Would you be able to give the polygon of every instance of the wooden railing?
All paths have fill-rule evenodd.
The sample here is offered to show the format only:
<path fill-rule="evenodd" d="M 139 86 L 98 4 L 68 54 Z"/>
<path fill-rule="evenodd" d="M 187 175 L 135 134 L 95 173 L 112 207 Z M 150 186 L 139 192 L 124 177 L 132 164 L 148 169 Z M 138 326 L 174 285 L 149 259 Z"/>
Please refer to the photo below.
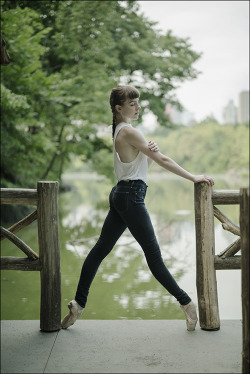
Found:
<path fill-rule="evenodd" d="M 247 189 L 240 189 L 240 220 L 241 242 L 242 264 L 241 278 L 242 290 L 242 356 L 242 373 L 250 373 L 250 315 L 249 311 L 250 303 L 250 274 L 249 270 L 250 264 L 250 254 L 249 256 L 250 248 L 250 220 L 249 213 L 250 197 L 249 199 L 250 192 L 249 188 Z"/>
<path fill-rule="evenodd" d="M 42 331 L 55 331 L 61 329 L 61 282 L 60 259 L 59 237 L 58 226 L 58 182 L 46 182 L 42 181 L 37 183 L 37 189 L 17 189 L 1 188 L 1 204 L 8 204 L 31 205 L 37 206 L 37 210 L 7 229 L 1 226 L 1 240 L 7 238 L 12 242 L 28 256 L 26 257 L 1 257 L 1 270 L 11 270 L 40 271 L 41 291 L 40 318 L 40 327 Z M 38 233 L 39 255 L 14 234 L 37 219 L 38 225 Z"/>
<path fill-rule="evenodd" d="M 220 326 L 216 274 L 216 270 L 242 269 L 242 316 L 243 342 L 242 361 L 243 373 L 249 373 L 249 348 L 250 340 L 249 336 L 250 326 L 249 301 L 250 297 L 249 288 L 250 283 L 249 268 L 249 188 L 237 190 L 214 190 L 205 183 L 197 183 L 194 190 L 195 210 L 196 242 L 196 279 L 199 313 L 199 317 L 200 327 L 205 330 L 219 330 Z M 216 256 L 215 252 L 214 216 L 222 222 L 222 227 L 240 237 Z M 224 205 L 227 204 L 240 204 L 240 227 L 231 222 L 215 205 Z M 235 254 L 241 249 L 241 256 Z"/>

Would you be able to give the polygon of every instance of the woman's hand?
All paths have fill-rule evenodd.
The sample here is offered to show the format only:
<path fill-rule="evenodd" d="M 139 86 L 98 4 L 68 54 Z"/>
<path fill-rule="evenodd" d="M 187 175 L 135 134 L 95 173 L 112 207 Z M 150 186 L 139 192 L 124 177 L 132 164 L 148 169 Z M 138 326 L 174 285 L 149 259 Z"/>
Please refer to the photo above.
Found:
<path fill-rule="evenodd" d="M 206 182 L 208 185 L 213 186 L 214 184 L 214 180 L 210 177 L 203 175 L 194 175 L 193 181 L 195 182 L 193 183 L 202 182 Z"/>
<path fill-rule="evenodd" d="M 148 141 L 148 147 L 151 151 L 155 152 L 159 151 L 159 147 L 158 146 L 155 142 L 151 141 Z"/>

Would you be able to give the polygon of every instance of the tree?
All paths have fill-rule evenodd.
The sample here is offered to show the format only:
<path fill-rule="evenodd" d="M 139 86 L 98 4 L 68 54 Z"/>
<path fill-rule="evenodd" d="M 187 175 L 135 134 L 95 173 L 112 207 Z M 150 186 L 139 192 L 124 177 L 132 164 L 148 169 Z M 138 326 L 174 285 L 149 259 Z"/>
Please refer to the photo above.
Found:
<path fill-rule="evenodd" d="M 39 22 L 38 15 L 29 8 L 23 10 L 15 9 L 8 11 L 3 14 L 4 29 L 3 33 L 7 40 L 10 49 L 11 63 L 7 66 L 3 67 L 1 71 L 2 79 L 1 92 L 2 100 L 1 104 L 2 110 L 1 143 L 1 177 L 3 186 L 30 186 L 39 178 L 43 164 L 43 160 L 48 149 L 54 145 L 51 142 L 49 134 L 44 124 L 44 115 L 42 109 L 47 99 L 48 95 L 50 82 L 45 72 L 42 71 L 40 58 L 45 51 L 45 47 L 42 46 L 40 42 L 43 36 L 50 31 L 48 28 L 44 28 Z"/>
<path fill-rule="evenodd" d="M 112 87 L 122 82 L 135 85 L 141 90 L 142 111 L 152 110 L 161 124 L 168 125 L 168 119 L 164 114 L 164 109 L 167 102 L 177 103 L 173 92 L 180 81 L 195 78 L 198 73 L 192 66 L 200 55 L 193 51 L 189 40 L 176 37 L 170 31 L 163 36 L 154 28 L 154 24 L 138 13 L 139 1 L 11 1 L 7 0 L 2 3 L 2 30 L 12 62 L 2 70 L 2 154 L 2 186 L 35 187 L 37 179 L 59 179 L 72 154 L 79 155 L 83 161 L 93 159 L 98 171 L 102 171 L 102 161 L 105 156 L 110 159 L 112 149 L 110 143 L 98 136 L 98 126 L 111 123 L 111 112 L 109 106 L 109 94 Z M 105 161 L 102 172 L 106 173 L 110 169 Z M 101 151 L 102 158 L 93 154 Z"/>
<path fill-rule="evenodd" d="M 193 173 L 216 173 L 225 174 L 228 170 L 233 170 L 240 174 L 244 174 L 249 168 L 249 153 L 248 134 L 249 130 L 248 126 L 242 125 L 227 125 L 223 126 L 213 122 L 200 124 L 190 127 L 183 127 L 168 131 L 166 135 L 159 134 L 152 135 L 163 153 L 167 154 L 186 169 Z"/>

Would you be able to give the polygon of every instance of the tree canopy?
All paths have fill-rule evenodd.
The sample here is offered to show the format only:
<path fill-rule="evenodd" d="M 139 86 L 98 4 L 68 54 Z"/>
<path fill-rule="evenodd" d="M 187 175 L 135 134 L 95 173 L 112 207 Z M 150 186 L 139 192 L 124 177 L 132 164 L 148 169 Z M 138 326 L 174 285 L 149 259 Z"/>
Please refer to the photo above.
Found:
<path fill-rule="evenodd" d="M 110 143 L 98 135 L 98 131 L 101 127 L 110 125 L 112 121 L 109 105 L 109 95 L 112 88 L 120 83 L 135 85 L 141 92 L 142 113 L 150 110 L 155 114 L 162 125 L 168 126 L 168 118 L 164 113 L 166 102 L 178 103 L 174 95 L 175 90 L 179 83 L 188 79 L 194 79 L 198 73 L 193 65 L 201 55 L 194 51 L 188 38 L 179 38 L 170 30 L 165 34 L 157 30 L 155 23 L 151 22 L 140 13 L 140 4 L 136 1 L 26 1 L 6 0 L 1 2 L 1 12 L 2 32 L 11 60 L 10 64 L 1 68 L 2 121 L 1 132 L 1 171 L 2 187 L 35 187 L 37 180 L 55 179 L 60 180 L 63 171 L 72 154 L 80 156 L 83 161 L 93 159 L 99 170 L 101 162 L 110 156 L 112 149 Z"/>

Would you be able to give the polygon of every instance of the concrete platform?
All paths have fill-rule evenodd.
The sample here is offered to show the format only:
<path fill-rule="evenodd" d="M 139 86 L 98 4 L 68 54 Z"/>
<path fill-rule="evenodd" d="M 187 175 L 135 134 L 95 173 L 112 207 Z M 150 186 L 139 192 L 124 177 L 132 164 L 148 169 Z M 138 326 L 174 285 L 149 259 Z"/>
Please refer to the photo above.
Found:
<path fill-rule="evenodd" d="M 39 328 L 40 321 L 35 320 L 23 321 L 1 321 L 1 373 L 241 373 L 242 358 L 241 354 L 242 346 L 242 325 L 240 320 L 221 320 L 221 330 L 212 332 L 204 331 L 198 327 L 194 332 L 186 331 L 185 320 L 80 320 L 73 326 L 68 329 L 49 333 L 41 332 Z"/>

